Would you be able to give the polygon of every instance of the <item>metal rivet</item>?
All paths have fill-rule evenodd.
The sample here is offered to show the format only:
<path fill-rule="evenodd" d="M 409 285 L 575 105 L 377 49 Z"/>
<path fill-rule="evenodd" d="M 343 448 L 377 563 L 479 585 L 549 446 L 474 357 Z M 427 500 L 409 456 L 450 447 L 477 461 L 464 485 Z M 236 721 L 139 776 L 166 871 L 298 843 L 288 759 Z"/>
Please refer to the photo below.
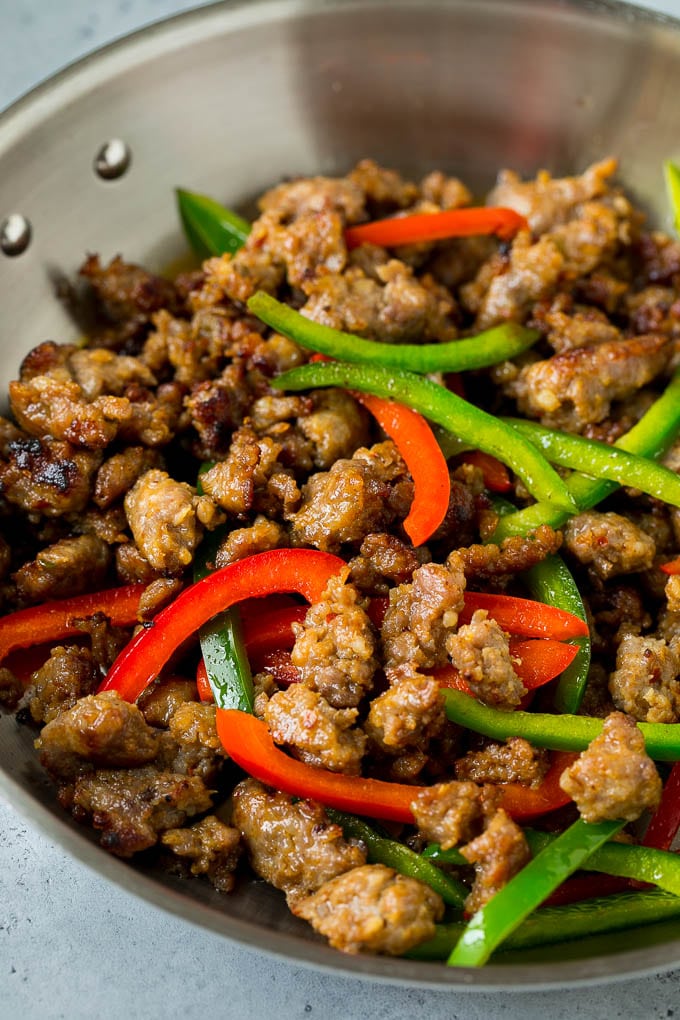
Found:
<path fill-rule="evenodd" d="M 111 139 L 102 146 L 95 157 L 94 168 L 97 174 L 105 180 L 112 180 L 121 177 L 129 167 L 131 160 L 131 151 L 127 144 L 119 139 Z"/>
<path fill-rule="evenodd" d="M 0 226 L 0 248 L 5 255 L 14 256 L 22 254 L 27 248 L 31 239 L 31 225 L 27 218 L 20 214 L 16 213 L 7 217 Z"/>

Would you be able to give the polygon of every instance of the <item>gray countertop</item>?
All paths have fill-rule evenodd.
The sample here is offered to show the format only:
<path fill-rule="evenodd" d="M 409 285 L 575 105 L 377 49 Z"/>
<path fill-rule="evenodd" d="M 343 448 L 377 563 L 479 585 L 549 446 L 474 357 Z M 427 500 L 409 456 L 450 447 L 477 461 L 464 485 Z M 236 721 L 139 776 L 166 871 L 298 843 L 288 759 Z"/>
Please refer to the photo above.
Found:
<path fill-rule="evenodd" d="M 426 1016 L 431 1020 L 462 1020 L 594 1018 L 672 1018 L 680 989 L 680 972 L 573 991 L 507 995 L 406 990 L 323 974 L 268 957 L 191 926 L 139 900 L 89 871 L 24 823 L 9 805 L 0 802 L 0 1018 L 19 1018 L 138 1018 L 275 1015 L 282 1020 L 298 1017 L 353 1018 L 370 1015 L 374 1018 Z M 87 0 L 0 0 L 0 110 L 52 72 L 96 47 L 152 21 L 199 5 L 188 0 L 114 0 L 98 6 Z M 646 4 L 680 17 L 680 0 Z"/>

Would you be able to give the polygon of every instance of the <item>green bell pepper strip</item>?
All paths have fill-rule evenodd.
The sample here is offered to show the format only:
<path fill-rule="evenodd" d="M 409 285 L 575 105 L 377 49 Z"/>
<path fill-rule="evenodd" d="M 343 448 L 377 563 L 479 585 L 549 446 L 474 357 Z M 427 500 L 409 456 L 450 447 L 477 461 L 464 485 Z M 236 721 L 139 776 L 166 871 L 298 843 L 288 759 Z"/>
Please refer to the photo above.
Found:
<path fill-rule="evenodd" d="M 563 906 L 539 908 L 504 939 L 502 950 L 528 949 L 646 925 L 680 916 L 680 897 L 660 890 L 618 894 Z M 446 925 L 437 925 L 435 937 L 415 947 L 405 954 L 408 958 L 423 960 L 445 960 L 457 944 L 466 928 L 465 923 L 453 922 Z"/>
<path fill-rule="evenodd" d="M 232 708 L 252 713 L 254 701 L 252 674 L 244 642 L 240 613 L 237 606 L 233 606 L 212 619 L 199 630 L 200 649 L 205 663 L 207 676 L 217 705 L 223 708 Z M 199 547 L 194 562 L 194 581 L 200 580 L 212 571 L 218 546 L 224 531 L 220 528 L 206 536 Z M 201 466 L 197 485 L 198 491 L 202 492 L 200 476 L 212 466 L 208 464 Z"/>
<path fill-rule="evenodd" d="M 294 390 L 334 386 L 358 390 L 407 404 L 430 420 L 448 429 L 465 441 L 474 443 L 476 448 L 492 454 L 513 469 L 534 496 L 571 513 L 575 512 L 575 504 L 562 480 L 535 447 L 502 422 L 437 384 L 412 373 L 375 366 L 357 365 L 334 362 L 309 364 L 289 371 L 272 380 L 271 385 L 277 389 Z"/>
<path fill-rule="evenodd" d="M 369 863 L 380 863 L 392 868 L 403 875 L 414 878 L 428 885 L 441 896 L 445 903 L 457 908 L 462 909 L 469 891 L 465 885 L 443 871 L 434 864 L 404 845 L 382 835 L 361 819 L 327 807 L 327 814 L 334 823 L 340 825 L 346 837 L 360 840 L 366 845 Z"/>
<path fill-rule="evenodd" d="M 680 169 L 672 160 L 668 160 L 663 163 L 664 174 L 669 201 L 672 210 L 674 225 L 676 232 L 680 234 Z"/>
<path fill-rule="evenodd" d="M 278 332 L 288 337 L 304 348 L 349 362 L 398 368 L 417 373 L 444 372 L 456 372 L 486 367 L 514 357 L 532 345 L 539 337 L 538 332 L 513 323 L 507 323 L 488 330 L 476 336 L 443 343 L 413 344 L 394 344 L 369 340 L 319 324 L 260 290 L 247 301 L 249 311 Z"/>
<path fill-rule="evenodd" d="M 581 436 L 546 428 L 536 423 L 505 416 L 502 420 L 509 424 L 537 446 L 551 463 L 577 470 L 592 477 L 614 481 L 619 485 L 633 487 L 671 505 L 680 506 L 680 477 L 672 471 L 648 459 L 602 442 L 587 439 Z"/>
<path fill-rule="evenodd" d="M 445 711 L 449 720 L 495 740 L 505 740 L 514 736 L 523 737 L 535 746 L 564 751 L 582 752 L 601 733 L 603 721 L 598 718 L 565 714 L 558 715 L 518 711 L 503 711 L 484 705 L 469 695 L 450 689 L 443 689 L 442 694 L 445 700 Z M 636 723 L 644 736 L 647 754 L 656 761 L 680 761 L 680 727 L 676 724 L 650 723 Z"/>
<path fill-rule="evenodd" d="M 564 561 L 559 555 L 553 554 L 523 573 L 522 578 L 535 600 L 566 610 L 588 623 L 585 607 L 576 582 Z M 553 701 L 556 711 L 575 714 L 580 707 L 588 680 L 591 658 L 591 643 L 589 635 L 571 639 L 571 643 L 578 645 L 578 654 L 560 676 L 555 688 Z M 502 516 L 515 511 L 514 505 L 497 495 L 492 501 L 495 510 Z"/>
<path fill-rule="evenodd" d="M 533 597 L 542 602 L 568 611 L 587 622 L 587 617 L 584 604 L 574 578 L 560 555 L 553 554 L 524 573 L 523 577 Z M 572 644 L 578 645 L 578 653 L 571 663 L 561 674 L 555 687 L 553 703 L 557 712 L 575 714 L 580 707 L 588 680 L 591 658 L 591 637 L 579 637 L 570 640 Z"/>
<path fill-rule="evenodd" d="M 608 841 L 592 853 L 585 866 L 586 870 L 635 880 L 656 885 L 667 892 L 680 896 L 680 855 L 648 847 Z M 458 849 L 454 848 L 443 850 L 436 844 L 431 844 L 421 853 L 423 858 L 437 864 L 456 866 L 465 866 L 467 862 Z M 534 856 L 557 838 L 558 834 L 525 829 L 524 835 Z"/>
<path fill-rule="evenodd" d="M 195 253 L 201 258 L 220 255 L 226 252 L 233 254 L 243 246 L 251 230 L 251 225 L 245 220 L 207 196 L 176 188 L 177 205 L 184 231 Z"/>
<path fill-rule="evenodd" d="M 513 931 L 560 885 L 586 862 L 591 854 L 616 833 L 625 823 L 621 821 L 610 821 L 591 824 L 580 818 L 553 841 L 547 845 L 482 907 L 473 916 L 463 931 L 447 961 L 449 966 L 481 966 L 507 937 Z"/>
<path fill-rule="evenodd" d="M 659 457 L 669 448 L 680 429 L 680 370 L 677 370 L 663 393 L 629 432 L 617 440 L 614 447 L 652 459 Z M 504 517 L 500 520 L 492 539 L 495 543 L 511 535 L 526 535 L 542 524 L 548 524 L 557 529 L 571 516 L 560 508 L 542 501 Z M 580 511 L 592 508 L 617 489 L 617 483 L 607 480 L 594 479 L 576 472 L 567 480 L 567 488 Z"/>

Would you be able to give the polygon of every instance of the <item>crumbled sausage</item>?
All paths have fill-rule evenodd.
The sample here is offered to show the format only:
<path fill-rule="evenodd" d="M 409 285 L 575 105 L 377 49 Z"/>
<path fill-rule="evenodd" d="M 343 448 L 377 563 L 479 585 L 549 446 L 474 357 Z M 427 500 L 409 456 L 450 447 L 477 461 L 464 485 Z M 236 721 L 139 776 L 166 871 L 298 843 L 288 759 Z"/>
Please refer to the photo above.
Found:
<path fill-rule="evenodd" d="M 27 707 L 33 720 L 39 723 L 48 723 L 62 711 L 73 708 L 79 699 L 94 692 L 101 678 L 92 655 L 88 649 L 71 646 L 57 646 L 51 650 L 50 655 L 46 662 L 31 675 L 30 682 L 23 699 L 23 705 Z"/>
<path fill-rule="evenodd" d="M 367 450 L 359 449 L 350 460 L 342 459 L 335 462 L 328 472 L 320 472 L 312 475 L 302 489 L 302 501 L 299 511 L 291 518 L 292 534 L 295 544 L 310 544 L 323 551 L 337 552 L 344 543 L 361 541 L 369 533 L 380 530 L 394 519 L 395 513 L 391 506 L 391 484 L 404 474 L 405 466 L 392 442 L 385 442 Z"/>
<path fill-rule="evenodd" d="M 302 624 L 293 624 L 295 643 L 291 655 L 291 663 L 298 668 L 302 681 L 318 692 L 336 709 L 356 707 L 373 685 L 373 677 L 377 667 L 375 632 L 366 612 L 367 602 L 360 597 L 355 587 L 340 574 L 330 579 L 321 599 L 309 608 Z"/>
<path fill-rule="evenodd" d="M 84 696 L 72 707 L 62 711 L 48 722 L 42 730 L 36 745 L 39 749 L 42 764 L 54 777 L 66 781 L 89 765 L 112 768 L 131 768 L 146 764 L 155 758 L 159 749 L 158 736 L 146 723 L 141 712 L 136 706 L 125 701 L 114 691 Z"/>
<path fill-rule="evenodd" d="M 494 802 L 494 794 L 473 782 L 447 781 L 424 788 L 418 793 L 410 806 L 420 833 L 427 841 L 437 843 L 445 850 L 471 840 L 478 833 L 483 816 Z"/>
<path fill-rule="evenodd" d="M 680 655 L 661 638 L 628 634 L 623 637 L 617 651 L 616 668 L 609 678 L 609 690 L 617 708 L 640 721 L 663 723 L 677 723 L 680 719 Z"/>
<path fill-rule="evenodd" d="M 446 647 L 452 663 L 460 672 L 475 696 L 487 704 L 506 709 L 516 708 L 527 691 L 514 669 L 507 636 L 496 621 L 488 617 L 487 610 L 478 610 L 473 614 L 470 624 L 461 626 L 457 632 L 447 637 Z"/>
<path fill-rule="evenodd" d="M 101 539 L 93 535 L 83 535 L 76 537 L 63 539 L 40 550 L 35 560 L 23 564 L 14 576 L 18 591 L 25 600 L 32 602 L 41 602 L 49 599 L 71 597 L 103 586 L 111 559 L 110 547 Z"/>
<path fill-rule="evenodd" d="M 575 802 L 584 820 L 593 823 L 606 820 L 635 821 L 645 810 L 657 808 L 661 795 L 662 783 L 654 764 L 646 753 L 644 737 L 632 718 L 615 711 L 604 720 L 602 732 L 579 757 L 576 762 L 562 773 L 559 785 Z"/>
<path fill-rule="evenodd" d="M 191 563 L 197 545 L 202 535 L 201 523 L 215 523 L 214 504 L 205 497 L 197 497 L 189 484 L 175 481 L 165 472 L 153 469 L 141 476 L 125 497 L 125 510 L 136 543 L 141 553 L 155 569 L 172 574 L 180 573 Z"/>
<path fill-rule="evenodd" d="M 364 728 L 372 742 L 379 748 L 393 755 L 407 749 L 424 750 L 432 738 L 439 734 L 445 723 L 444 702 L 440 695 L 439 682 L 433 677 L 414 672 L 406 665 L 386 673 L 391 682 L 387 690 L 371 701 L 369 712 Z"/>
<path fill-rule="evenodd" d="M 398 956 L 435 934 L 434 923 L 443 916 L 444 907 L 440 896 L 424 883 L 400 874 L 381 864 L 367 864 L 353 869 L 327 882 L 314 894 L 295 904 L 292 912 L 303 918 L 328 939 L 332 947 L 348 953 L 379 953 Z"/>
<path fill-rule="evenodd" d="M 531 856 L 530 850 L 522 830 L 506 813 L 502 808 L 498 808 L 483 833 L 461 848 L 462 855 L 471 863 L 475 865 L 475 881 L 472 890 L 465 903 L 465 909 L 468 914 L 473 914 L 492 898 L 511 878 L 527 864 Z"/>
<path fill-rule="evenodd" d="M 194 875 L 205 875 L 219 892 L 231 892 L 235 883 L 235 872 L 241 853 L 241 840 L 239 831 L 225 824 L 212 814 L 185 828 L 175 828 L 167 830 L 161 834 L 161 843 L 179 857 L 191 861 L 190 871 Z"/>
<path fill-rule="evenodd" d="M 403 664 L 409 664 L 425 670 L 446 662 L 446 637 L 457 627 L 458 615 L 463 606 L 465 580 L 461 560 L 452 553 L 446 567 L 438 564 L 425 564 L 414 571 L 411 582 L 391 590 L 381 632 L 387 668 Z"/>
<path fill-rule="evenodd" d="M 656 546 L 653 539 L 628 518 L 613 512 L 602 513 L 592 510 L 577 515 L 569 520 L 564 529 L 565 546 L 581 563 L 591 565 L 596 574 L 604 579 L 623 574 L 649 569 L 656 553 Z"/>
<path fill-rule="evenodd" d="M 540 784 L 549 766 L 549 760 L 546 752 L 533 746 L 523 738 L 513 736 L 504 744 L 489 743 L 482 750 L 469 752 L 456 762 L 455 770 L 457 779 L 485 783 L 519 783 L 529 786 L 536 786 Z"/>
<path fill-rule="evenodd" d="M 613 401 L 625 399 L 652 380 L 666 367 L 673 350 L 665 336 L 650 334 L 629 339 L 606 342 L 593 347 L 577 348 L 543 361 L 535 362 L 522 369 L 514 388 L 520 410 L 531 417 L 539 417 L 544 425 L 580 432 L 590 423 L 599 422 L 607 416 Z"/>
<path fill-rule="evenodd" d="M 364 863 L 367 856 L 362 844 L 345 840 L 341 827 L 330 822 L 323 807 L 311 800 L 294 800 L 285 794 L 268 790 L 254 779 L 246 779 L 237 785 L 233 794 L 233 824 L 241 832 L 254 872 L 277 888 L 284 891 L 290 904 L 312 893 L 330 879 Z"/>
<path fill-rule="evenodd" d="M 334 709 L 321 695 L 300 683 L 296 683 L 272 696 L 264 708 L 264 717 L 275 743 L 288 746 L 295 756 L 310 765 L 350 775 L 359 775 L 367 738 L 363 732 L 355 726 L 358 713 L 355 708 Z"/>

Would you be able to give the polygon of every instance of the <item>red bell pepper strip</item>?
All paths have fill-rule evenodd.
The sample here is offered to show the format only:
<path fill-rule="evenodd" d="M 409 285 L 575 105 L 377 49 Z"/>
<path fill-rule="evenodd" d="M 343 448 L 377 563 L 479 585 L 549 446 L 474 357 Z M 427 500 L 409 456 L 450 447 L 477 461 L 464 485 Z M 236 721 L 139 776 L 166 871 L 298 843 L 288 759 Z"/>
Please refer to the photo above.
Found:
<path fill-rule="evenodd" d="M 414 498 L 408 514 L 403 523 L 406 532 L 415 547 L 427 541 L 442 523 L 448 510 L 450 495 L 450 479 L 447 464 L 430 426 L 423 416 L 405 405 L 372 395 L 353 392 L 353 396 L 370 412 L 397 447 L 414 481 Z"/>
<path fill-rule="evenodd" d="M 291 757 L 276 747 L 265 723 L 253 716 L 233 710 L 217 709 L 217 733 L 228 755 L 250 775 L 264 783 L 291 795 L 316 800 L 323 804 L 340 810 L 381 819 L 413 823 L 413 816 L 410 805 L 421 787 L 345 775 L 310 766 Z"/>
<path fill-rule="evenodd" d="M 680 574 L 680 557 L 678 558 L 660 565 L 660 570 L 668 575 L 672 576 Z"/>
<path fill-rule="evenodd" d="M 680 828 L 680 762 L 676 762 L 673 766 L 665 783 L 661 801 L 649 824 L 643 840 L 643 845 L 664 850 L 669 850 Z"/>
<path fill-rule="evenodd" d="M 253 555 L 214 572 L 184 590 L 175 601 L 161 611 L 149 627 L 139 632 L 117 658 L 99 690 L 115 690 L 128 701 L 134 701 L 157 675 L 185 640 L 197 634 L 200 627 L 218 613 L 246 598 L 264 596 L 278 592 L 298 592 L 311 602 L 319 600 L 330 578 L 346 568 L 344 561 L 330 554 L 307 549 L 278 549 Z"/>
<path fill-rule="evenodd" d="M 136 625 L 140 598 L 146 586 L 142 584 L 135 584 L 66 599 L 50 601 L 37 606 L 19 610 L 0 619 L 0 662 L 13 650 L 27 648 L 39 644 L 58 641 L 82 633 L 76 621 L 101 613 L 107 616 L 114 626 L 123 627 Z"/>
<path fill-rule="evenodd" d="M 566 669 L 578 653 L 577 646 L 549 639 L 533 639 L 525 640 L 511 639 L 509 643 L 511 655 L 514 661 L 514 669 L 528 691 L 534 690 L 552 680 Z M 432 671 L 442 686 L 471 693 L 467 683 L 455 667 L 446 666 Z"/>
<path fill-rule="evenodd" d="M 477 467 L 482 473 L 485 486 L 489 491 L 496 493 L 505 493 L 511 490 L 512 486 L 510 475 L 505 465 L 495 457 L 482 451 L 475 450 L 460 455 L 460 462 Z"/>
<path fill-rule="evenodd" d="M 499 623 L 503 630 L 518 637 L 551 639 L 562 641 L 589 635 L 587 623 L 571 612 L 534 600 L 505 595 L 465 591 L 464 596 L 464 606 L 459 616 L 459 623 L 469 623 L 475 610 L 484 609 Z M 368 611 L 371 621 L 377 628 L 381 627 L 388 604 L 388 598 L 376 597 L 371 600 Z"/>
<path fill-rule="evenodd" d="M 497 621 L 504 630 L 517 636 L 550 638 L 561 640 L 589 635 L 587 623 L 570 612 L 532 600 L 503 595 L 466 591 L 464 598 L 465 603 L 459 619 L 461 623 L 468 623 L 476 610 L 483 609 L 488 610 L 489 616 Z"/>
<path fill-rule="evenodd" d="M 214 701 L 214 695 L 208 677 L 207 667 L 203 658 L 200 658 L 196 670 L 196 684 L 200 702 L 210 703 Z"/>
<path fill-rule="evenodd" d="M 246 713 L 218 708 L 216 721 L 218 735 L 229 756 L 250 775 L 264 783 L 291 795 L 313 799 L 327 806 L 356 814 L 413 824 L 411 803 L 423 787 L 414 786 L 339 774 L 311 766 L 290 757 L 276 746 L 264 722 Z M 517 784 L 503 784 L 501 806 L 515 818 L 531 818 L 562 806 L 570 800 L 559 786 L 559 777 L 565 767 L 573 762 L 575 755 L 554 754 L 552 766 L 540 787 L 533 789 Z"/>
<path fill-rule="evenodd" d="M 625 891 L 631 889 L 631 880 L 622 877 L 599 874 L 574 875 L 564 882 L 543 902 L 542 906 L 559 906 L 602 897 Z"/>
<path fill-rule="evenodd" d="M 391 247 L 426 241 L 446 240 L 450 238 L 490 234 L 497 234 L 502 240 L 510 240 L 519 229 L 528 229 L 526 218 L 512 209 L 501 207 L 474 207 L 448 210 L 431 213 L 422 213 L 392 217 L 348 228 L 345 232 L 345 241 L 349 249 L 368 243 L 385 247 Z"/>

